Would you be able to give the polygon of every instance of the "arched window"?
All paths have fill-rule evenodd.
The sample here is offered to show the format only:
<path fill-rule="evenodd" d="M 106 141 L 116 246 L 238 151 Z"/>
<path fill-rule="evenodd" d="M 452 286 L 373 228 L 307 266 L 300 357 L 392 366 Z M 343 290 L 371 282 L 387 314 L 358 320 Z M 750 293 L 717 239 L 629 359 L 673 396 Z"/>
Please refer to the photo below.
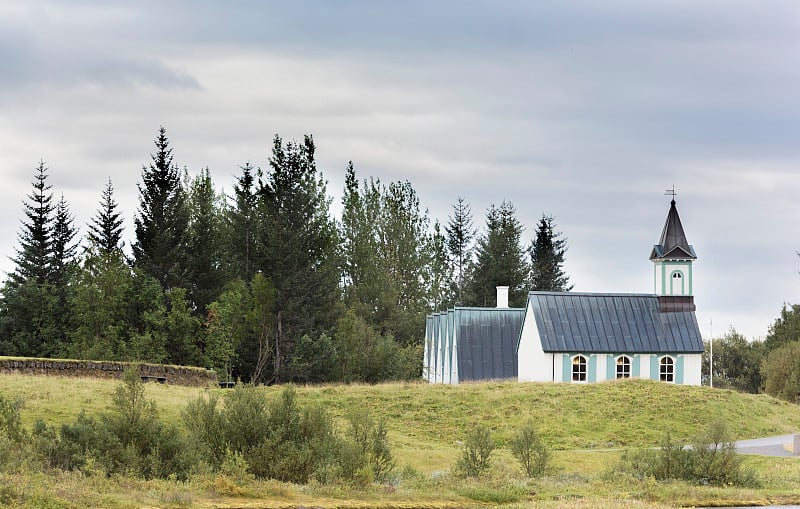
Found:
<path fill-rule="evenodd" d="M 578 355 L 572 358 L 572 382 L 587 382 L 587 361 L 585 357 L 581 355 Z"/>
<path fill-rule="evenodd" d="M 660 359 L 659 366 L 659 371 L 660 381 L 669 382 L 671 383 L 675 381 L 674 376 L 674 361 L 670 356 L 665 356 Z"/>
<path fill-rule="evenodd" d="M 684 288 L 683 275 L 681 271 L 677 270 L 672 273 L 671 278 L 670 287 L 672 295 L 684 295 Z"/>
<path fill-rule="evenodd" d="M 631 361 L 629 357 L 623 355 L 616 359 L 616 378 L 619 379 L 626 378 L 630 378 L 631 374 Z"/>

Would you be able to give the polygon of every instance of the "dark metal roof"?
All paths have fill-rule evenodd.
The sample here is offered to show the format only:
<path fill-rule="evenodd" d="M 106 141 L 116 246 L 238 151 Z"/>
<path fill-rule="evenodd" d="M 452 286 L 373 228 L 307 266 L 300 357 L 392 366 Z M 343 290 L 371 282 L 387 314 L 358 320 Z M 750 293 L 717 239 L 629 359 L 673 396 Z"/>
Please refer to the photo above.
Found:
<path fill-rule="evenodd" d="M 466 381 L 516 378 L 518 373 L 517 352 L 518 340 L 524 317 L 525 309 L 515 308 L 475 308 L 457 307 L 445 313 L 436 313 L 429 315 L 427 325 L 434 330 L 441 330 L 446 337 L 433 338 L 435 343 L 441 342 L 445 346 L 455 342 L 456 352 L 442 351 L 444 356 L 452 355 L 451 362 L 457 365 L 459 381 Z"/>
<path fill-rule="evenodd" d="M 693 248 L 688 242 L 679 217 L 676 207 L 676 201 L 672 199 L 670 209 L 658 244 L 654 246 L 650 256 L 650 260 L 659 259 L 679 259 L 681 260 L 697 258 Z"/>
<path fill-rule="evenodd" d="M 693 311 L 659 312 L 659 296 L 647 294 L 601 294 L 558 292 L 530 292 L 528 301 L 532 308 L 543 349 L 547 352 L 648 353 L 673 352 L 703 352 L 704 346 L 695 315 Z"/>

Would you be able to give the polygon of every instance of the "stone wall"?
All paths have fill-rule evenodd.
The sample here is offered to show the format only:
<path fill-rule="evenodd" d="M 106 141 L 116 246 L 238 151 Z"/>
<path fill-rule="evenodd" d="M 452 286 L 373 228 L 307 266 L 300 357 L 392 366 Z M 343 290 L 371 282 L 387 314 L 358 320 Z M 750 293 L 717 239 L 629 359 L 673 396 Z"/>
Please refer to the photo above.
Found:
<path fill-rule="evenodd" d="M 133 363 L 106 361 L 97 361 L 41 359 L 7 358 L 0 357 L 0 373 L 5 374 L 11 373 L 22 374 L 75 377 L 88 377 L 112 379 L 120 379 L 125 369 Z M 164 383 L 177 385 L 198 386 L 217 385 L 217 377 L 214 371 L 201 368 L 142 363 L 138 363 L 139 371 L 142 376 L 164 379 Z"/>

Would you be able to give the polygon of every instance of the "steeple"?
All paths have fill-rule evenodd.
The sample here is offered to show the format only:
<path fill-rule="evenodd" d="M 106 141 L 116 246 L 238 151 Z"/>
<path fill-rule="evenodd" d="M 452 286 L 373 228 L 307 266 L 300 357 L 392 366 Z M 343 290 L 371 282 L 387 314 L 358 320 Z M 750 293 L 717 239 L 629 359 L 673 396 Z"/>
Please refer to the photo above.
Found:
<path fill-rule="evenodd" d="M 676 206 L 674 189 L 668 192 L 672 197 L 670 208 L 658 244 L 654 245 L 649 258 L 654 264 L 654 287 L 656 295 L 673 297 L 682 296 L 692 296 L 692 264 L 697 257 L 693 247 L 688 243 Z"/>
<path fill-rule="evenodd" d="M 695 260 L 697 257 L 692 246 L 688 243 L 676 206 L 676 201 L 672 199 L 666 222 L 663 228 L 659 243 L 654 246 L 650 256 L 650 260 Z"/>

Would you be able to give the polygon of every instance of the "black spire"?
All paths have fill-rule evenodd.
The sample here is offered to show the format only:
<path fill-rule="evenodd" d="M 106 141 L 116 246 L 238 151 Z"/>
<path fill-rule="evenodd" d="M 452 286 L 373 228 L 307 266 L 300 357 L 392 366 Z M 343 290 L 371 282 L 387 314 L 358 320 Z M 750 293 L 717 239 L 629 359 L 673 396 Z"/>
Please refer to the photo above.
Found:
<path fill-rule="evenodd" d="M 697 258 L 694 250 L 687 240 L 676 207 L 676 203 L 673 197 L 671 201 L 670 209 L 658 244 L 654 246 L 650 256 L 650 260 L 693 260 Z"/>

